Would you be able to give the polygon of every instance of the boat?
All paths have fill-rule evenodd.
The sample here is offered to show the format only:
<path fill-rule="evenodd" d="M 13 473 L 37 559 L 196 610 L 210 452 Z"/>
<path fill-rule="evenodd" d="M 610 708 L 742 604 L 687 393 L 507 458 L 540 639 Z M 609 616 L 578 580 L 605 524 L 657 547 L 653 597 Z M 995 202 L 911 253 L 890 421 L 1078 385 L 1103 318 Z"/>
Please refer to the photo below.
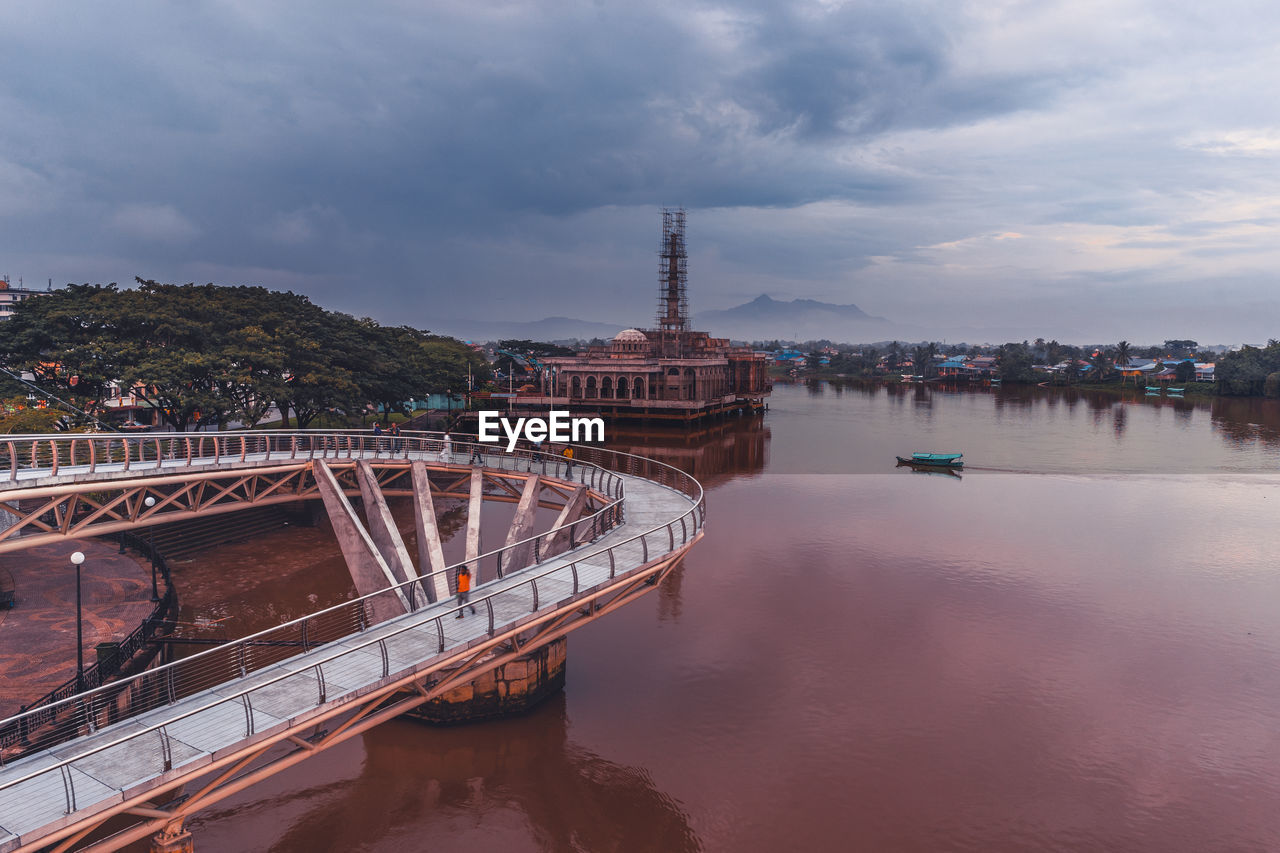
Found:
<path fill-rule="evenodd" d="M 1159 394 L 1164 389 L 1159 386 L 1145 386 L 1145 391 L 1149 394 Z"/>
<path fill-rule="evenodd" d="M 946 468 L 956 468 L 963 467 L 962 453 L 918 453 L 912 453 L 910 458 L 900 456 L 896 457 L 899 464 Z"/>
<path fill-rule="evenodd" d="M 1184 393 L 1185 387 L 1171 387 L 1166 390 L 1170 394 L 1176 394 L 1180 395 Z"/>

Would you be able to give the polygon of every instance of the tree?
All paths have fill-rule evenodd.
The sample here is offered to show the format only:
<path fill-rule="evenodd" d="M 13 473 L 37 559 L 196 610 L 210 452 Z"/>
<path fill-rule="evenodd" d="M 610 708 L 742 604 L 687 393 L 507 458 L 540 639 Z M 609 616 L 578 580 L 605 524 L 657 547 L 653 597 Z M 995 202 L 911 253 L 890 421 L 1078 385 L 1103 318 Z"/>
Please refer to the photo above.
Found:
<path fill-rule="evenodd" d="M 12 372 L 30 371 L 39 385 L 82 408 L 91 409 L 108 394 L 112 382 L 120 376 L 121 354 L 116 342 L 119 319 L 116 302 L 121 296 L 114 283 L 109 285 L 75 285 L 16 304 L 12 318 L 0 324 L 0 356 Z"/>
<path fill-rule="evenodd" d="M 1269 373 L 1264 382 L 1264 396 L 1271 398 L 1275 398 L 1280 397 L 1280 371 Z"/>
<path fill-rule="evenodd" d="M 1127 366 L 1130 362 L 1130 343 L 1126 340 L 1121 340 L 1116 346 L 1115 350 L 1114 363 L 1119 366 Z"/>
<path fill-rule="evenodd" d="M 896 340 L 891 342 L 887 352 L 886 368 L 890 371 L 896 371 L 901 363 L 903 351 L 901 344 Z"/>
<path fill-rule="evenodd" d="M 1189 360 L 1184 360 L 1175 365 L 1175 378 L 1180 383 L 1192 382 L 1195 378 L 1196 371 L 1194 363 Z"/>
<path fill-rule="evenodd" d="M 1024 343 L 1009 342 L 997 348 L 996 363 L 997 371 L 1002 381 L 1017 382 L 1027 382 L 1034 381 L 1035 377 L 1032 355 L 1029 347 Z"/>
<path fill-rule="evenodd" d="M 1258 396 L 1265 394 L 1265 382 L 1269 374 L 1280 370 L 1280 341 L 1271 340 L 1265 348 L 1245 346 L 1238 350 L 1224 354 L 1216 363 L 1216 390 L 1219 395 Z"/>
<path fill-rule="evenodd" d="M 336 410 L 352 414 L 374 400 L 391 405 L 436 391 L 464 389 L 468 367 L 482 378 L 489 374 L 485 360 L 460 342 L 407 327 L 387 327 L 315 307 L 305 296 L 257 287 L 229 287 L 163 284 L 139 279 L 137 289 L 121 291 L 114 286 L 75 285 L 17 305 L 13 318 L 0 325 L 0 348 L 10 370 L 32 370 L 40 385 L 90 411 L 106 397 L 113 382 L 147 400 L 175 430 L 235 419 L 252 426 L 260 421 L 274 402 L 287 422 L 291 409 L 305 428 L 321 411 Z"/>
<path fill-rule="evenodd" d="M 1109 375 L 1112 369 L 1110 360 L 1105 350 L 1100 349 L 1090 358 L 1090 369 L 1093 376 L 1098 382 L 1105 382 Z"/>
<path fill-rule="evenodd" d="M 31 406 L 25 396 L 18 395 L 6 400 L 0 410 L 0 433 L 9 434 L 32 433 L 44 433 L 58 428 L 63 416 L 58 410 L 50 408 L 37 408 Z"/>

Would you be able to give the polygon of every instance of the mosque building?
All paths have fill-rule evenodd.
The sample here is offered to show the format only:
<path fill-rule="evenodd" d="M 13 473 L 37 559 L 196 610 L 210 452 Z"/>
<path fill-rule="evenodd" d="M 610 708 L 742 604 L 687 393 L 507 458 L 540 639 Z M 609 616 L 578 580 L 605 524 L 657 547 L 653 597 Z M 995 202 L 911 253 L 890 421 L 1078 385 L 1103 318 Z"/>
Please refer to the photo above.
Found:
<path fill-rule="evenodd" d="M 770 391 L 766 356 L 747 347 L 732 347 L 729 340 L 689 329 L 687 294 L 687 253 L 685 245 L 685 211 L 663 210 L 663 240 L 661 252 L 659 308 L 656 329 L 624 329 L 606 346 L 591 347 L 571 357 L 545 358 L 540 397 L 520 396 L 520 405 L 591 412 L 621 418 L 692 421 L 711 416 L 761 410 Z"/>

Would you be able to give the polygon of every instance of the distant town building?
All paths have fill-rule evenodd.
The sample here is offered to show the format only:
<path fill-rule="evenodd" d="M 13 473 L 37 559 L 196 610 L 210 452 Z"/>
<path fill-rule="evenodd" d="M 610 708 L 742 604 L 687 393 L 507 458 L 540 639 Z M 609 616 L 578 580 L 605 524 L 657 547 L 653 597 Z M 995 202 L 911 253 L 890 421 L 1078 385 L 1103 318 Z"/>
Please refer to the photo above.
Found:
<path fill-rule="evenodd" d="M 767 356 L 748 347 L 732 347 L 729 340 L 689 329 L 687 294 L 687 258 L 684 210 L 663 210 L 663 237 L 659 275 L 660 287 L 656 329 L 624 329 L 608 345 L 591 347 L 571 357 L 544 358 L 540 392 L 520 395 L 515 405 L 546 408 L 551 407 L 641 419 L 689 421 L 729 412 L 760 410 L 771 390 L 767 369 Z"/>
<path fill-rule="evenodd" d="M 7 319 L 12 316 L 15 306 L 26 299 L 44 293 L 44 291 L 32 290 L 21 287 L 12 287 L 8 275 L 0 277 L 0 320 Z"/>

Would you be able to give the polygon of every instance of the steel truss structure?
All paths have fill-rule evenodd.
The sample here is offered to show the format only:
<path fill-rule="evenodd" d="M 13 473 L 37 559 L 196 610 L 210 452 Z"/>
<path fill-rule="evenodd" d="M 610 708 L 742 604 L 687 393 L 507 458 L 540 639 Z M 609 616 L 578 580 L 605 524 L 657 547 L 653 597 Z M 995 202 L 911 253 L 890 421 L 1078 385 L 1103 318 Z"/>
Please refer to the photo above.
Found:
<path fill-rule="evenodd" d="M 11 525 L 0 532 L 0 553 L 25 549 L 61 539 L 97 536 L 148 525 L 168 523 L 263 506 L 321 498 L 314 476 L 314 462 L 306 459 L 287 464 L 270 464 L 244 469 L 203 471 L 0 490 L 0 509 L 14 517 Z M 433 498 L 468 498 L 471 467 L 429 462 L 427 467 L 435 476 L 431 482 Z M 518 502 L 530 472 L 484 468 L 485 500 Z M 370 462 L 385 496 L 412 496 L 409 460 L 374 460 Z M 538 507 L 559 510 L 569 498 L 569 490 L 554 479 L 543 478 Z M 328 462 L 346 495 L 360 496 L 355 472 L 357 461 L 349 459 Z M 587 515 L 612 502 L 609 496 L 593 488 L 589 489 Z M 154 497 L 154 506 L 146 506 L 146 498 Z"/>
<path fill-rule="evenodd" d="M 164 785 L 62 829 L 34 843 L 17 848 L 16 853 L 66 853 L 109 822 L 126 815 L 138 821 L 80 849 L 88 853 L 108 853 L 149 836 L 176 838 L 185 833 L 183 822 L 197 812 L 313 756 L 422 705 L 445 692 L 519 658 L 643 596 L 676 568 L 702 533 L 679 550 L 635 570 L 611 583 L 515 629 L 496 633 L 490 639 L 434 663 L 427 669 L 392 681 L 361 697 L 358 702 L 344 705 L 223 756 L 195 772 L 168 780 Z M 187 786 L 195 788 L 191 794 L 182 793 Z"/>
<path fill-rule="evenodd" d="M 677 567 L 703 534 L 705 502 L 701 484 L 676 468 L 642 457 L 582 446 L 572 462 L 550 453 L 490 454 L 487 447 L 454 446 L 484 467 L 454 464 L 440 435 L 408 436 L 402 443 L 349 433 L 271 436 L 219 436 L 207 457 L 192 456 L 190 437 L 162 436 L 130 462 L 110 442 L 45 436 L 9 439 L 10 474 L 0 502 L 12 525 L 0 533 L 0 552 L 73 536 L 87 536 L 288 501 L 320 499 L 314 471 L 320 458 L 345 495 L 360 494 L 360 465 L 386 495 L 413 494 L 412 464 L 427 464 L 431 496 L 480 500 L 475 484 L 483 479 L 485 500 L 536 502 L 567 517 L 585 503 L 578 520 L 467 560 L 492 559 L 498 584 L 477 590 L 472 602 L 487 611 L 487 621 L 447 646 L 444 624 L 463 608 L 446 602 L 375 626 L 367 617 L 376 597 L 399 593 L 415 579 L 201 653 L 0 722 L 0 743 L 0 779 L 0 805 L 31 782 L 48 810 L 53 791 L 44 781 L 63 786 L 66 803 L 53 806 L 63 818 L 31 826 L 0 844 L 9 853 L 43 850 L 114 850 L 148 836 L 179 841 L 188 817 L 230 795 L 517 659 L 642 596 Z M 147 759 L 146 782 L 119 787 L 121 798 L 80 802 L 71 775 L 77 763 L 111 749 L 139 746 L 143 737 L 158 737 L 162 756 Z M 175 758 L 167 729 L 230 703 L 244 711 L 244 725 L 198 761 Z M 258 729 L 250 695 L 310 671 L 319 689 L 303 706 Z M 382 661 L 358 687 L 326 700 L 326 671 L 364 653 Z M 401 641 L 423 642 L 425 628 L 429 646 L 392 666 L 388 650 Z M 281 674 L 267 668 L 309 650 L 319 656 Z M 637 495 L 626 508 L 648 521 L 622 525 L 626 476 Z M 21 763 L 34 750 L 56 749 L 55 765 Z M 517 571 L 514 555 L 532 546 L 534 565 Z M 544 562 L 538 563 L 539 541 L 545 539 Z M 123 731 L 112 724 L 134 719 Z"/>

